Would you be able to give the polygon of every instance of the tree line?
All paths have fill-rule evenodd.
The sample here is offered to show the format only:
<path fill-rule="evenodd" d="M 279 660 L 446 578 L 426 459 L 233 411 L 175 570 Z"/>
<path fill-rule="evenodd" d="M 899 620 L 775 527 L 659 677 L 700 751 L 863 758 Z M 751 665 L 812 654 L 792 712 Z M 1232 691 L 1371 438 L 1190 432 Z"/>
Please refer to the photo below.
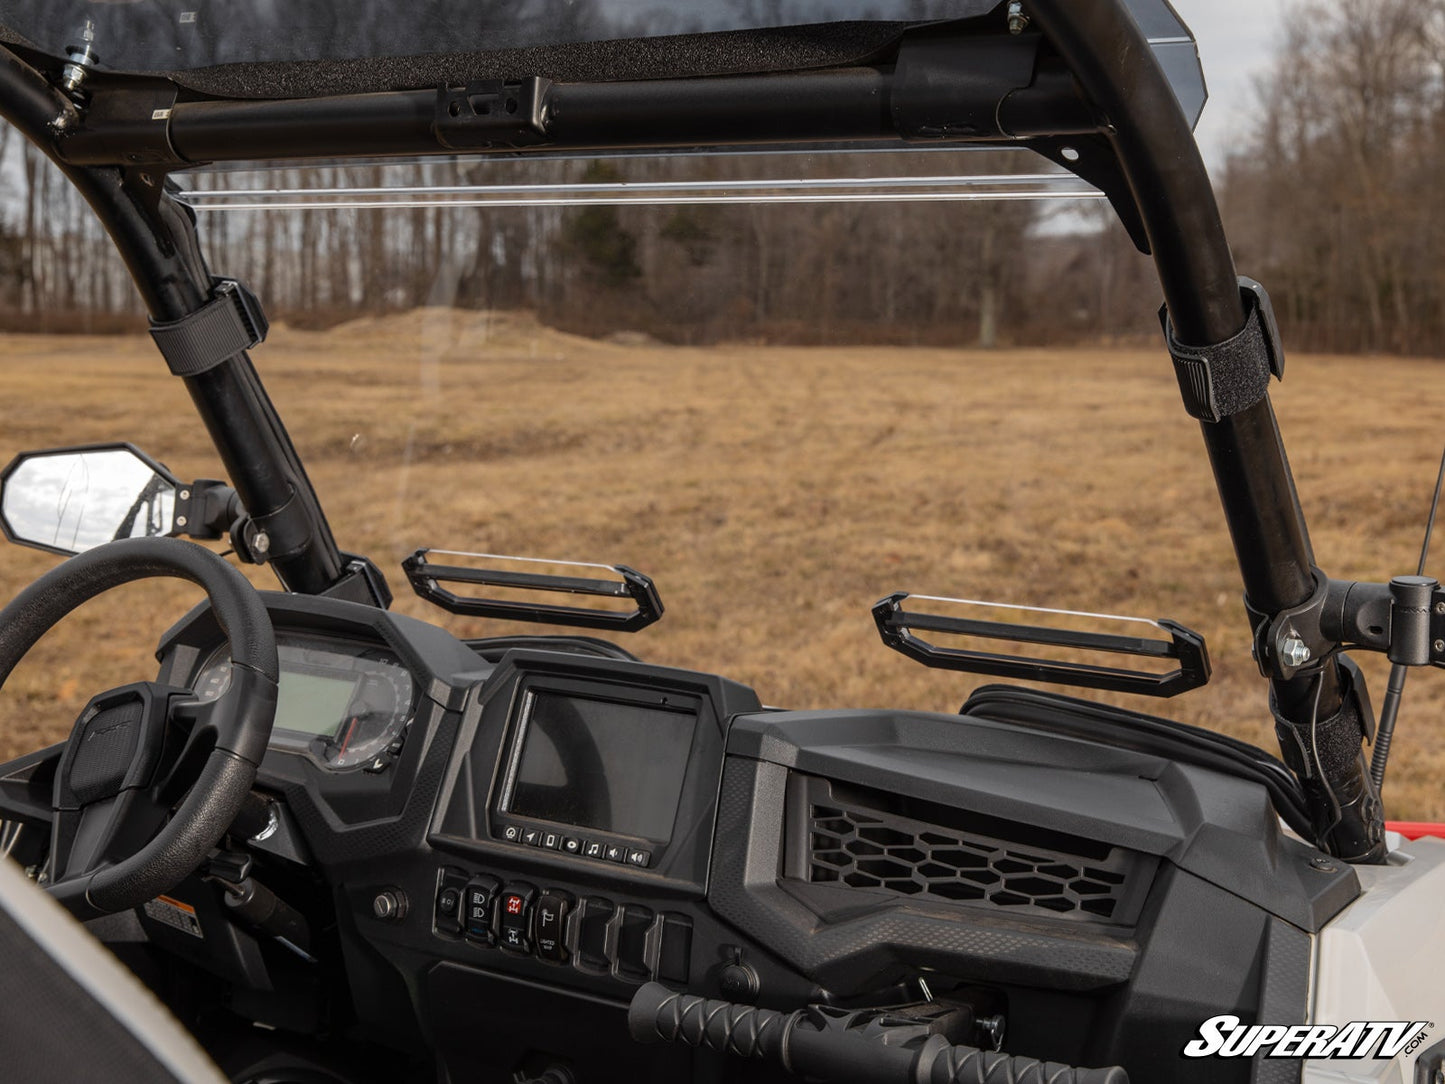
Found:
<path fill-rule="evenodd" d="M 1266 284 L 1289 341 L 1302 348 L 1340 352 L 1395 352 L 1445 355 L 1445 276 L 1440 269 L 1445 246 L 1445 203 L 1438 192 L 1445 159 L 1445 3 L 1440 0 L 1374 0 L 1367 4 L 1330 0 L 1309 0 L 1292 8 L 1272 70 L 1259 82 L 1257 120 L 1241 151 L 1230 158 L 1222 189 L 1222 204 L 1240 269 Z"/>
<path fill-rule="evenodd" d="M 340 206 L 290 212 L 202 212 L 202 239 L 213 270 L 243 279 L 261 295 L 273 317 L 314 328 L 367 314 L 431 305 L 532 310 L 545 324 L 588 335 L 639 332 L 681 343 L 746 338 L 774 342 L 1019 343 L 1156 337 L 1153 273 L 1102 203 L 1073 212 L 1071 233 L 1048 228 L 1049 208 L 1019 201 L 486 207 L 433 204 L 380 210 Z M 1445 242 L 1445 206 L 1433 192 L 1445 154 L 1445 0 L 1303 0 L 1285 18 L 1279 50 L 1217 187 L 1240 270 L 1266 283 L 1292 348 L 1445 354 L 1445 280 L 1435 256 Z M 0 127 L 0 328 L 58 330 L 134 326 L 140 310 L 123 269 L 82 201 L 33 147 Z M 266 188 L 374 188 L 398 182 L 433 186 L 573 184 L 823 176 L 838 165 L 830 154 L 786 158 L 756 155 L 682 158 L 654 155 L 580 161 L 546 158 L 293 168 L 254 174 L 198 175 L 187 184 Z M 1029 155 L 972 151 L 959 156 L 958 172 L 1036 172 L 1043 163 Z M 872 153 L 849 168 L 883 175 L 927 172 L 939 160 L 920 152 Z"/>

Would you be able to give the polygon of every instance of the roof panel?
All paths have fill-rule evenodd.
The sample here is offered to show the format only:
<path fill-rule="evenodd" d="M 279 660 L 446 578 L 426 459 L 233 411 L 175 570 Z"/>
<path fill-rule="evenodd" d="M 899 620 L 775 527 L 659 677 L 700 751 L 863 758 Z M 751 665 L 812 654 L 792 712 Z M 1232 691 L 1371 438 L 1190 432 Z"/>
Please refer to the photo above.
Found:
<path fill-rule="evenodd" d="M 96 68 L 165 75 L 204 93 L 238 97 L 287 97 L 426 87 L 455 78 L 513 78 L 529 75 L 586 81 L 795 69 L 857 63 L 890 42 L 907 25 L 982 16 L 1003 6 L 999 0 L 519 0 L 462 4 L 450 0 L 150 0 L 7 0 L 0 39 L 27 43 L 59 58 L 90 36 Z M 1193 39 L 1167 0 L 1124 0 L 1158 51 L 1185 111 L 1196 120 L 1206 96 Z"/>

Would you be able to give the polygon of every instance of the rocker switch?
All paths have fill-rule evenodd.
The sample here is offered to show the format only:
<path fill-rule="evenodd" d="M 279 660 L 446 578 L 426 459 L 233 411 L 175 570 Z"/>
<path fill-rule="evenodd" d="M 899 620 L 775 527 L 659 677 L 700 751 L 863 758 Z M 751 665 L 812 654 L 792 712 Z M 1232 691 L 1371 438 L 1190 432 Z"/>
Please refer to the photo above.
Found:
<path fill-rule="evenodd" d="M 611 962 L 609 958 L 608 932 L 615 915 L 616 908 L 612 901 L 599 897 L 586 898 L 580 905 L 581 910 L 577 954 L 573 961 L 573 966 L 581 970 L 605 974 L 610 970 Z"/>
<path fill-rule="evenodd" d="M 548 893 L 541 896 L 535 904 L 534 934 L 537 955 L 542 959 L 555 962 L 566 962 L 568 954 L 563 942 L 563 934 L 566 917 L 570 908 L 570 900 L 556 893 Z"/>
<path fill-rule="evenodd" d="M 492 944 L 492 910 L 499 884 L 495 878 L 482 876 L 469 881 L 463 892 L 461 922 L 467 938 L 486 944 Z"/>
<path fill-rule="evenodd" d="M 531 925 L 533 906 L 536 895 L 536 888 L 530 884 L 514 883 L 505 886 L 502 890 L 496 906 L 496 932 L 497 944 L 502 948 L 521 953 L 529 953 L 531 949 Z"/>
<path fill-rule="evenodd" d="M 654 917 L 653 912 L 647 908 L 630 905 L 623 908 L 617 941 L 617 950 L 613 973 L 618 978 L 638 983 L 647 981 L 652 975 L 647 960 L 648 932 L 653 925 Z"/>

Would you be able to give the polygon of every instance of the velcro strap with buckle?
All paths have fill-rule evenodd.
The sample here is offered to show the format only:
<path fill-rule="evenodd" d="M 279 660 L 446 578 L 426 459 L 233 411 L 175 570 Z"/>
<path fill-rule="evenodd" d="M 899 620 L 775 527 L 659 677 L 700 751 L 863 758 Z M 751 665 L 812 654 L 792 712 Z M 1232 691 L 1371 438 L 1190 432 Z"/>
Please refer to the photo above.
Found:
<path fill-rule="evenodd" d="M 212 299 L 199 309 L 178 320 L 165 322 L 152 322 L 150 332 L 173 375 L 192 378 L 263 342 L 270 327 L 257 298 L 238 281 L 220 278 L 212 291 Z"/>
<path fill-rule="evenodd" d="M 1266 396 L 1271 375 L 1283 379 L 1283 353 L 1271 304 L 1262 286 L 1250 279 L 1240 278 L 1241 293 L 1248 316 L 1245 326 L 1233 337 L 1221 343 L 1203 347 L 1182 344 L 1177 340 L 1166 308 L 1161 308 L 1160 317 L 1186 410 L 1192 416 L 1208 422 L 1217 422 L 1248 409 Z"/>

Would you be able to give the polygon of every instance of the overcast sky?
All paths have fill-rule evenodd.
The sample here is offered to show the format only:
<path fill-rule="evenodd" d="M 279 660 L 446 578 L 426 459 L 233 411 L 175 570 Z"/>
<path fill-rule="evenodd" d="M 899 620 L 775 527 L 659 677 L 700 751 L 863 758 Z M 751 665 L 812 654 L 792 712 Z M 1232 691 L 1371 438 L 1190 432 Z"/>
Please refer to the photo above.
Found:
<path fill-rule="evenodd" d="M 1286 6 L 1285 0 L 1172 0 L 1173 6 L 1196 36 L 1210 97 L 1195 134 L 1211 168 L 1218 168 L 1230 147 L 1237 144 L 1252 126 L 1251 112 L 1254 106 L 1251 77 L 1266 68 L 1279 38 L 1279 21 Z"/>

